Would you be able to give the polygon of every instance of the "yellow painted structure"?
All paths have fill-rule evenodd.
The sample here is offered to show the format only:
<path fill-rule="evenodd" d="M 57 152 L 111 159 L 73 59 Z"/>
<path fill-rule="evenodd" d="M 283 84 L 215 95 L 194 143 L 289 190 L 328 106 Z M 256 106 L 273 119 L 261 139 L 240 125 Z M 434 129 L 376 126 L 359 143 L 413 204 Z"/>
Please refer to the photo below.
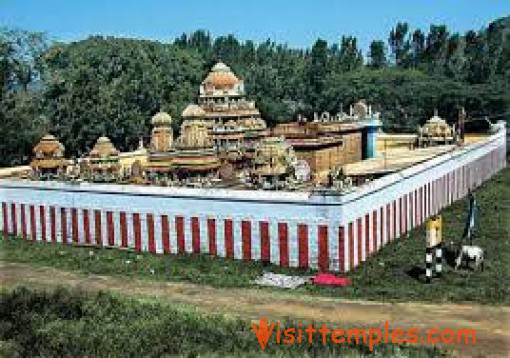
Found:
<path fill-rule="evenodd" d="M 427 247 L 431 248 L 439 245 L 442 241 L 442 217 L 439 215 L 428 219 L 426 227 L 426 237 Z"/>

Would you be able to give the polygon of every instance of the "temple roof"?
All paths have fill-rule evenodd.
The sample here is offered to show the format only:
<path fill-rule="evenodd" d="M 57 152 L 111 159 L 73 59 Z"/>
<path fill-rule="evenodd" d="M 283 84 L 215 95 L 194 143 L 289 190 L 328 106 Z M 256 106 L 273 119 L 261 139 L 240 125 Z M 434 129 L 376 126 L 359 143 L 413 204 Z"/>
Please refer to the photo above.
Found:
<path fill-rule="evenodd" d="M 217 87 L 230 87 L 235 85 L 240 82 L 240 81 L 227 65 L 222 62 L 218 62 L 212 69 L 203 82 L 205 84 L 211 84 Z"/>
<path fill-rule="evenodd" d="M 187 118 L 201 118 L 205 117 L 206 113 L 201 107 L 195 104 L 191 104 L 186 107 L 182 113 L 182 117 Z"/>
<path fill-rule="evenodd" d="M 53 153 L 63 155 L 64 149 L 64 147 L 53 135 L 49 134 L 45 134 L 41 139 L 38 144 L 34 147 L 34 153 L 40 152 L 41 153 L 48 154 L 52 154 Z"/>
<path fill-rule="evenodd" d="M 172 118 L 168 113 L 160 111 L 161 112 L 156 113 L 152 118 L 152 124 L 155 125 L 170 125 L 172 121 Z"/>
<path fill-rule="evenodd" d="M 101 136 L 103 137 L 98 138 L 94 147 L 90 153 L 91 158 L 92 157 L 118 157 L 119 153 L 112 143 L 111 142 L 109 138 L 107 137 Z"/>

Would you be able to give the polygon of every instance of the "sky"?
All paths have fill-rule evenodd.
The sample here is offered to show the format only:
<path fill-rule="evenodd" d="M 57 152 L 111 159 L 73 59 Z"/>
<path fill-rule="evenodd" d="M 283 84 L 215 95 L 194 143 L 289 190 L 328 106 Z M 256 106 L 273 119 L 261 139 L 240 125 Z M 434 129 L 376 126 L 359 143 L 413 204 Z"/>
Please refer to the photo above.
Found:
<path fill-rule="evenodd" d="M 378 39 L 386 41 L 390 30 L 399 21 L 407 21 L 412 29 L 419 28 L 426 31 L 431 24 L 446 24 L 452 32 L 464 32 L 471 29 L 480 29 L 496 18 L 510 14 L 510 0 L 419 0 L 371 0 L 196 0 L 0 0 L 0 27 L 17 28 L 47 32 L 50 39 L 67 42 L 83 39 L 91 35 L 106 35 L 150 39 L 169 42 L 184 32 L 188 33 L 198 29 L 208 29 L 213 36 L 232 34 L 242 40 L 265 41 L 268 37 L 279 43 L 286 43 L 291 47 L 310 47 L 317 38 L 326 39 L 330 43 L 338 43 L 342 35 L 353 35 L 357 37 L 361 48 L 366 51 L 371 40 Z"/>

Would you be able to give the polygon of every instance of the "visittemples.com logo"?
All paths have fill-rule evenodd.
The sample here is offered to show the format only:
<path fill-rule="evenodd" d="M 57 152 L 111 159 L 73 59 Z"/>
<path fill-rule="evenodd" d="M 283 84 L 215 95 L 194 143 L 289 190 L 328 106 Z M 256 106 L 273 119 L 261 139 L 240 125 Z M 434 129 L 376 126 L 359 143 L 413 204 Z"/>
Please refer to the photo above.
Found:
<path fill-rule="evenodd" d="M 375 345 L 380 343 L 409 344 L 437 344 L 441 343 L 448 344 L 455 343 L 476 344 L 476 333 L 474 329 L 460 329 L 456 330 L 448 329 L 441 330 L 437 329 L 429 329 L 425 331 L 425 334 L 421 335 L 419 329 L 415 327 L 406 330 L 397 328 L 390 329 L 388 320 L 385 322 L 383 328 L 367 328 L 369 329 L 355 328 L 346 329 L 336 328 L 332 329 L 327 327 L 326 324 L 322 324 L 320 328 L 316 328 L 313 324 L 304 325 L 300 323 L 295 327 L 284 327 L 278 322 L 270 324 L 267 319 L 261 318 L 258 324 L 252 322 L 251 326 L 254 332 L 262 350 L 265 350 L 270 341 L 277 344 L 299 344 L 306 343 L 310 344 L 319 343 L 326 344 L 330 342 L 337 344 L 366 344 L 372 352 Z"/>

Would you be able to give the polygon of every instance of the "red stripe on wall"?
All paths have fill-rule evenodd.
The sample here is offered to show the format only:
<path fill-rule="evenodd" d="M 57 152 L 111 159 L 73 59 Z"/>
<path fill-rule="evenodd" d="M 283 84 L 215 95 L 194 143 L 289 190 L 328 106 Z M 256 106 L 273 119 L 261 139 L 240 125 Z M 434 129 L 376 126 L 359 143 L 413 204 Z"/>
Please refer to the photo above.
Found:
<path fill-rule="evenodd" d="M 288 267 L 289 263 L 288 239 L 288 228 L 286 223 L 278 223 L 278 230 L 279 246 L 280 266 L 284 267 Z"/>
<path fill-rule="evenodd" d="M 355 263 L 354 262 L 354 226 L 352 221 L 348 225 L 349 248 L 349 267 L 351 271 L 354 267 Z"/>
<path fill-rule="evenodd" d="M 57 241 L 57 231 L 56 216 L 56 212 L 55 207 L 51 206 L 50 209 L 50 215 L 51 235 L 51 239 L 53 243 L 56 243 Z"/>
<path fill-rule="evenodd" d="M 95 241 L 97 245 L 102 245 L 102 222 L 101 211 L 95 209 L 94 214 L 95 234 Z"/>
<path fill-rule="evenodd" d="M 217 256 L 217 247 L 216 242 L 217 238 L 216 233 L 216 220 L 213 218 L 208 218 L 207 221 L 208 229 L 209 249 L 209 254 L 213 256 Z"/>
<path fill-rule="evenodd" d="M 414 213 L 413 202 L 414 204 L 413 192 L 409 192 L 411 193 L 408 193 L 408 197 L 409 201 L 408 200 L 409 212 L 409 224 L 408 229 L 409 231 L 413 229 L 414 227 Z"/>
<path fill-rule="evenodd" d="M 178 252 L 180 253 L 184 253 L 185 251 L 185 242 L 184 223 L 184 219 L 182 216 L 178 216 L 175 218 L 176 232 L 177 240 Z"/>
<path fill-rule="evenodd" d="M 414 227 L 415 227 L 419 225 L 419 207 L 418 202 L 419 204 L 418 197 L 418 190 L 415 190 L 413 195 L 414 197 Z"/>
<path fill-rule="evenodd" d="M 339 249 L 339 268 L 340 272 L 345 272 L 345 229 L 342 225 L 339 228 L 339 237 L 338 239 L 339 241 L 338 245 Z"/>
<path fill-rule="evenodd" d="M 408 194 L 405 194 L 403 198 L 403 209 L 402 214 L 403 230 L 402 234 L 406 234 L 408 231 Z"/>
<path fill-rule="evenodd" d="M 3 202 L 2 201 L 2 206 L 3 224 L 3 232 L 5 235 L 9 234 L 8 229 L 8 218 L 7 207 L 7 203 Z"/>
<path fill-rule="evenodd" d="M 106 214 L 107 228 L 107 235 L 108 245 L 110 246 L 114 246 L 115 244 L 115 233 L 113 216 L 113 212 L 109 211 L 108 210 Z"/>
<path fill-rule="evenodd" d="M 365 217 L 365 253 L 366 253 L 365 257 L 368 258 L 370 255 L 371 254 L 370 245 L 371 240 L 370 239 L 370 218 L 369 214 L 366 214 Z"/>
<path fill-rule="evenodd" d="M 17 227 L 17 220 L 16 209 L 16 205 L 15 203 L 11 203 L 11 216 L 12 232 L 10 232 L 14 235 L 17 235 L 18 232 Z"/>
<path fill-rule="evenodd" d="M 121 247 L 126 248 L 128 247 L 128 231 L 127 216 L 125 212 L 120 212 L 120 219 Z"/>
<path fill-rule="evenodd" d="M 358 218 L 357 221 L 357 251 L 358 265 L 359 263 L 360 265 L 363 260 L 362 254 L 363 246 L 363 239 L 362 222 L 362 218 Z"/>
<path fill-rule="evenodd" d="M 60 208 L 60 223 L 61 237 L 62 243 L 67 244 L 68 242 L 68 233 L 67 218 L 66 209 L 64 208 Z"/>
<path fill-rule="evenodd" d="M 384 207 L 381 207 L 380 210 L 380 240 L 381 240 L 379 248 L 383 246 L 386 241 L 385 236 L 385 220 L 384 211 Z"/>
<path fill-rule="evenodd" d="M 396 200 L 393 201 L 392 212 L 392 228 L 393 230 L 392 239 L 395 239 L 397 236 L 397 207 Z"/>
<path fill-rule="evenodd" d="M 372 213 L 372 240 L 373 242 L 372 247 L 373 252 L 376 252 L 378 250 L 377 243 L 377 210 L 374 210 Z"/>
<path fill-rule="evenodd" d="M 39 205 L 40 217 L 41 237 L 42 242 L 45 243 L 46 243 L 46 221 L 45 208 L 42 204 L 40 207 Z M 24 220 L 22 216 L 22 228 L 23 226 L 23 220 Z M 22 211 L 22 215 L 23 217 L 23 213 Z"/>
<path fill-rule="evenodd" d="M 309 264 L 308 251 L 308 226 L 305 224 L 298 224 L 297 228 L 298 240 L 298 263 L 299 267 L 304 269 L 308 268 Z"/>
<path fill-rule="evenodd" d="M 252 260 L 251 259 L 251 222 L 249 221 L 243 220 L 241 223 L 242 246 L 243 256 L 243 260 L 248 261 Z"/>
<path fill-rule="evenodd" d="M 83 226 L 85 243 L 87 244 L 91 244 L 91 240 L 90 221 L 89 210 L 85 209 L 83 211 Z"/>
<path fill-rule="evenodd" d="M 146 217 L 147 223 L 147 227 L 148 245 L 148 249 L 150 253 L 156 253 L 155 239 L 154 224 L 154 218 L 153 214 L 149 213 L 147 213 Z"/>
<path fill-rule="evenodd" d="M 399 200 L 399 236 L 401 236 L 405 233 L 404 224 L 404 220 L 405 214 L 403 204 L 403 197 L 400 197 Z"/>
<path fill-rule="evenodd" d="M 385 230 L 387 234 L 387 241 L 385 242 L 391 242 L 393 239 L 392 226 L 393 228 L 392 221 L 393 219 L 391 213 L 391 206 L 392 205 L 388 204 L 386 206 L 386 219 Z"/>
<path fill-rule="evenodd" d="M 430 216 L 431 216 L 432 209 L 431 208 L 431 183 L 428 183 L 427 186 L 427 217 Z"/>
<path fill-rule="evenodd" d="M 25 204 L 21 204 L 20 206 L 21 214 L 21 223 L 22 233 L 22 237 L 25 238 L 27 237 L 27 228 L 26 213 Z"/>
<path fill-rule="evenodd" d="M 167 215 L 162 215 L 161 218 L 161 231 L 162 239 L 161 237 L 163 249 L 164 254 L 168 254 L 171 252 L 170 249 L 170 234 L 169 219 Z"/>
<path fill-rule="evenodd" d="M 199 218 L 197 217 L 192 217 L 191 220 L 191 225 L 192 245 L 192 249 L 193 253 L 200 253 L 201 250 L 200 245 L 200 235 Z"/>
<path fill-rule="evenodd" d="M 418 199 L 418 206 L 419 210 L 418 211 L 418 223 L 420 226 L 423 222 L 423 205 L 424 201 L 423 192 L 423 187 L 421 187 L 419 188 Z"/>
<path fill-rule="evenodd" d="M 225 245 L 226 257 L 230 259 L 235 257 L 234 256 L 234 252 L 233 233 L 233 223 L 232 219 L 225 219 L 224 222 L 224 231 Z"/>
<path fill-rule="evenodd" d="M 76 208 L 72 208 L 71 211 L 71 218 L 72 236 L 74 244 L 79 242 L 78 233 L 78 221 L 77 210 Z"/>
<path fill-rule="evenodd" d="M 261 261 L 264 262 L 270 262 L 270 244 L 269 227 L 269 223 L 265 221 L 260 221 L 259 224 L 261 252 Z"/>
<path fill-rule="evenodd" d="M 449 205 L 450 203 L 450 184 L 450 173 L 447 173 L 446 176 L 445 180 L 446 190 L 446 203 L 444 204 Z"/>
<path fill-rule="evenodd" d="M 329 270 L 329 264 L 328 241 L 328 226 L 324 225 L 318 225 L 318 255 L 319 253 L 318 262 L 319 270 L 324 272 Z"/>
<path fill-rule="evenodd" d="M 135 251 L 140 252 L 141 252 L 142 246 L 141 220 L 140 215 L 139 213 L 133 213 L 133 225 L 134 241 Z"/>
<path fill-rule="evenodd" d="M 30 205 L 30 229 L 31 233 L 30 233 L 32 241 L 36 241 L 36 234 L 37 234 L 36 230 L 36 226 L 35 207 L 32 205 Z"/>

